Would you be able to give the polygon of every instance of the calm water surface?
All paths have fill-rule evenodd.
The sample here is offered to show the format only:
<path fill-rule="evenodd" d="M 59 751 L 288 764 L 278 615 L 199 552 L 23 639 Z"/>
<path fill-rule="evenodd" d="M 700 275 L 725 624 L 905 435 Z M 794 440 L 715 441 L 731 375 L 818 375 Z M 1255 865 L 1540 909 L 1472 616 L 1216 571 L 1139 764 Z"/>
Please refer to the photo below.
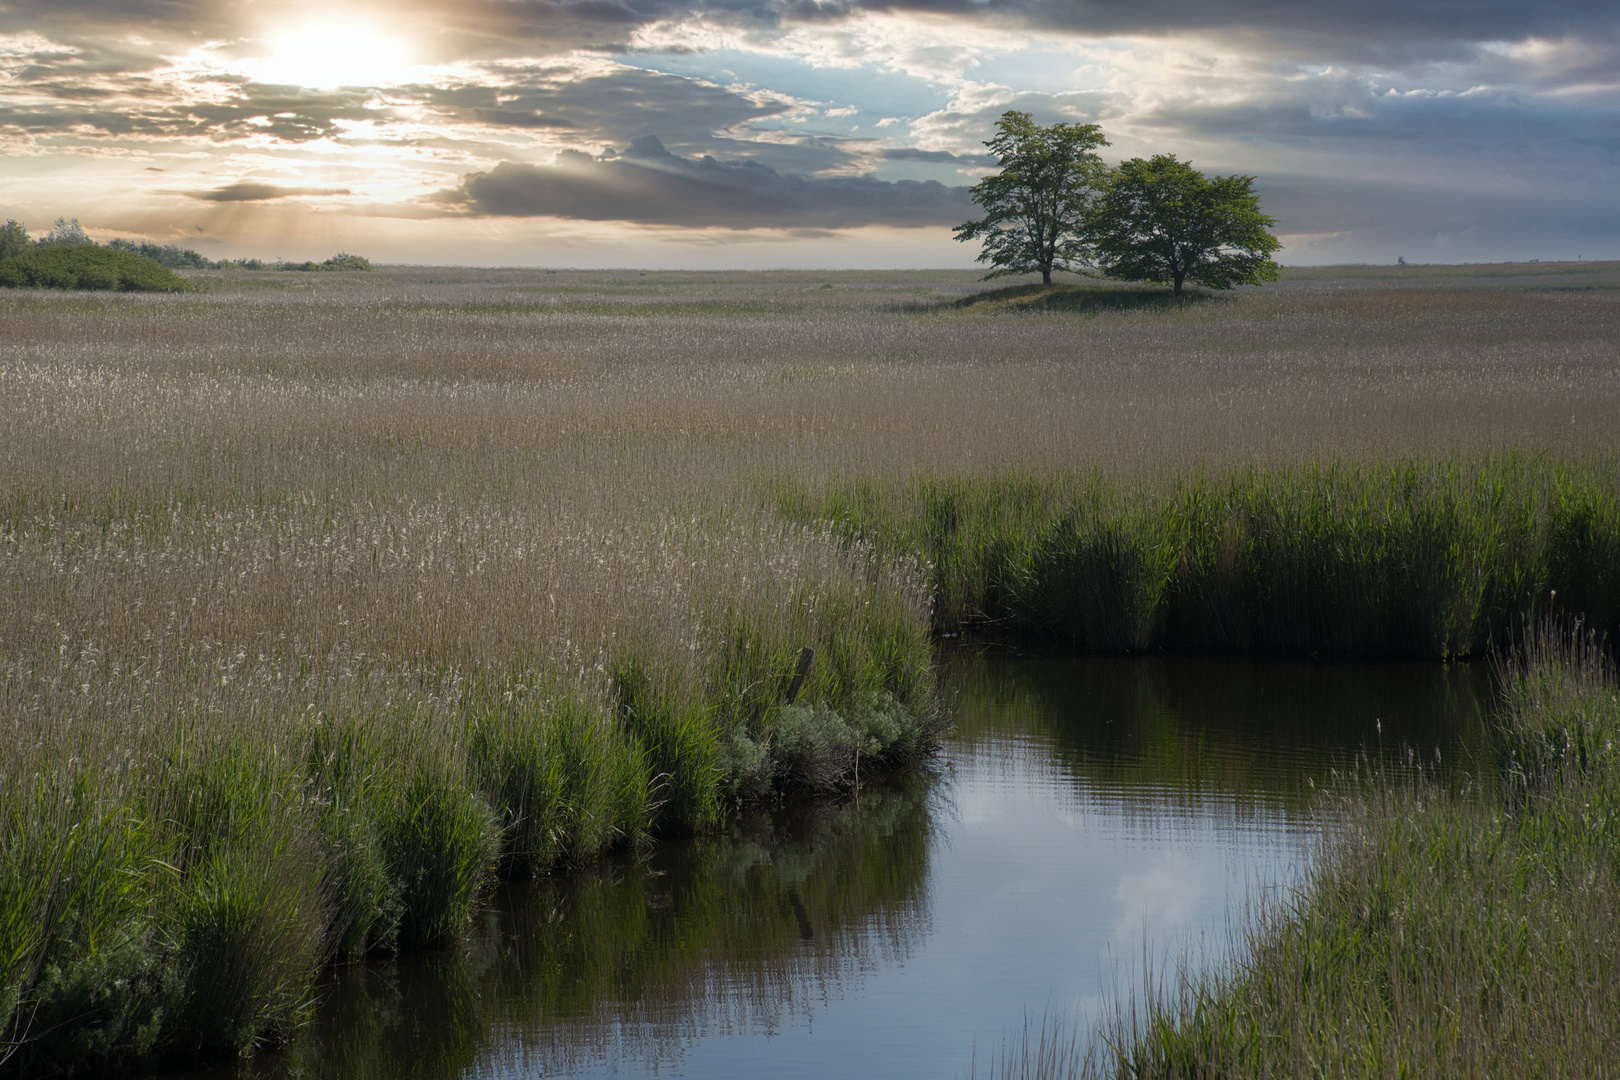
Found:
<path fill-rule="evenodd" d="M 753 814 L 719 837 L 662 846 L 651 858 L 498 892 L 464 947 L 344 968 L 331 975 L 318 1024 L 297 1042 L 218 1076 L 455 1078 L 540 1076 L 870 1078 L 963 1076 L 1030 1016 L 1101 1017 L 1145 966 L 1184 955 L 1217 962 L 1245 898 L 1295 880 L 1320 825 L 1310 787 L 1363 755 L 1404 761 L 1408 750 L 1446 770 L 1471 770 L 1490 687 L 1477 667 L 1328 665 L 1189 659 L 1064 659 L 960 651 L 949 658 L 945 682 L 961 718 L 934 775 L 866 786 L 858 800 Z"/>

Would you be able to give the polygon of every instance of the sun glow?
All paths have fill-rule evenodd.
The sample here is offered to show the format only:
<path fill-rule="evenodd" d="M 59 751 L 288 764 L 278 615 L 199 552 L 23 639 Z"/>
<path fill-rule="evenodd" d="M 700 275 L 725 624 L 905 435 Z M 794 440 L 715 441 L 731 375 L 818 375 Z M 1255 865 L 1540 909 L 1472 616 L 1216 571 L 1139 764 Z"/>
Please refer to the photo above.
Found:
<path fill-rule="evenodd" d="M 363 23 L 333 20 L 310 22 L 272 33 L 263 40 L 269 47 L 268 55 L 245 65 L 253 77 L 263 82 L 318 88 L 391 85 L 407 81 L 413 63 L 405 43 Z"/>

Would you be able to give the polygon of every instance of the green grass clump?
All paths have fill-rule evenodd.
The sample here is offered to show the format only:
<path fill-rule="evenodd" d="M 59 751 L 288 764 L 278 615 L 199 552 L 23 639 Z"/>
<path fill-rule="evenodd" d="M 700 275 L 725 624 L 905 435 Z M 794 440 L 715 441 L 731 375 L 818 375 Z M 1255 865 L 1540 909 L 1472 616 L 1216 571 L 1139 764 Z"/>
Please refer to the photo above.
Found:
<path fill-rule="evenodd" d="M 946 719 L 936 704 L 931 645 L 925 627 L 893 597 L 877 589 L 862 597 L 834 592 L 817 597 L 796 596 L 788 608 L 793 614 L 786 626 L 767 627 L 732 609 L 709 620 L 716 628 L 706 698 L 714 704 L 710 721 L 716 732 L 716 774 L 724 797 L 738 800 L 785 788 L 827 791 L 853 784 L 864 761 L 869 769 L 908 763 L 936 748 Z M 796 700 L 787 701 L 804 646 L 811 649 L 812 659 Z"/>
<path fill-rule="evenodd" d="M 1133 489 L 1075 474 L 915 482 L 901 489 L 861 485 L 815 493 L 783 492 L 778 501 L 791 517 L 828 519 L 845 534 L 924 559 L 932 574 L 935 630 L 949 632 L 967 627 L 1056 637 L 1106 652 L 1176 649 L 1436 659 L 1478 655 L 1511 638 L 1533 615 L 1559 611 L 1620 635 L 1620 474 L 1613 463 L 1580 468 L 1509 455 L 1481 460 L 1238 470 L 1216 478 L 1201 473 Z"/>
<path fill-rule="evenodd" d="M 146 774 L 118 776 L 67 767 L 38 774 L 26 790 L 12 790 L 0 853 L 0 903 L 4 956 L 5 1054 L 25 1073 L 124 1068 L 132 1064 L 212 1059 L 232 1055 L 290 1033 L 309 1015 L 313 978 L 327 959 L 332 908 L 322 852 L 303 822 L 308 802 L 301 777 L 263 756 L 216 748 L 189 754 L 178 745 Z"/>
<path fill-rule="evenodd" d="M 717 615 L 707 622 L 694 665 L 680 669 L 625 648 L 598 682 L 565 683 L 539 670 L 491 671 L 397 686 L 378 698 L 357 682 L 354 697 L 307 703 L 303 682 L 279 705 L 265 682 L 220 680 L 212 667 L 183 674 L 189 697 L 214 682 L 223 690 L 196 718 L 158 716 L 111 755 L 80 737 L 11 757 L 0 781 L 0 1054 L 24 1075 L 153 1067 L 227 1059 L 285 1039 L 308 1021 L 317 973 L 333 959 L 454 940 L 463 932 L 494 877 L 529 878 L 661 835 L 713 832 L 736 802 L 793 788 L 834 789 L 852 783 L 860 768 L 913 759 L 939 734 L 927 637 L 914 609 L 881 593 L 843 595 L 801 595 L 768 618 Z M 802 641 L 819 656 L 794 703 L 786 700 Z M 249 699 L 228 698 L 230 685 L 256 686 Z"/>
<path fill-rule="evenodd" d="M 64 769 L 26 779 L 7 777 L 0 808 L 0 1058 L 45 1071 L 57 1063 L 102 1063 L 130 1048 L 144 1055 L 156 1041 L 161 994 L 155 956 L 155 930 L 146 919 L 157 889 L 147 868 L 158 849 L 149 826 L 125 803 L 102 793 L 103 779 L 84 769 Z"/>
<path fill-rule="evenodd" d="M 456 936 L 467 922 L 498 851 L 496 821 L 488 805 L 473 788 L 459 762 L 422 755 L 405 772 L 397 796 L 383 822 L 382 839 L 390 868 L 401 886 L 403 941 L 413 945 L 442 943 Z"/>
<path fill-rule="evenodd" d="M 647 838 L 653 807 L 650 794 L 652 785 L 642 746 L 624 737 L 609 712 L 534 678 L 507 680 L 482 692 L 470 712 L 469 763 L 479 789 L 500 814 L 500 874 L 509 880 L 535 877 L 555 865 L 582 862 L 617 844 L 639 845 Z"/>
<path fill-rule="evenodd" d="M 1222 975 L 1182 985 L 1150 1002 L 1143 1022 L 1122 1021 L 1111 1041 L 1119 1051 L 1118 1074 L 1139 1077 L 1600 1076 L 1620 1060 L 1620 934 L 1620 682 L 1593 637 L 1542 629 L 1506 668 L 1498 734 L 1500 782 L 1460 793 L 1380 782 L 1347 797 L 1348 831 L 1336 839 L 1295 900 L 1264 913 L 1248 932 L 1242 959 Z"/>
<path fill-rule="evenodd" d="M 58 244 L 31 248 L 15 256 L 0 261 L 0 287 L 39 288 L 121 291 L 186 292 L 195 290 L 195 286 L 155 260 L 128 251 L 87 244 Z"/>

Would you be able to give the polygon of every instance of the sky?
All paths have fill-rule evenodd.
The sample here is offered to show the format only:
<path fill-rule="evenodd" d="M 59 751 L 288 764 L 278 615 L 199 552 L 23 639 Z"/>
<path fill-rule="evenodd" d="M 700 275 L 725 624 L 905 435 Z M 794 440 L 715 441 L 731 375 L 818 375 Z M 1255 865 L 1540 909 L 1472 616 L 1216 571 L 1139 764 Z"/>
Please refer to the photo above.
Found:
<path fill-rule="evenodd" d="M 1208 173 L 1251 175 L 1290 264 L 1620 258 L 1620 3 L 1609 0 L 409 0 L 0 0 L 0 213 L 42 234 L 57 217 L 78 217 L 93 238 L 129 237 L 192 247 L 210 256 L 305 259 L 352 251 L 382 262 L 570 267 L 971 267 L 978 247 L 953 242 L 950 227 L 977 216 L 966 189 L 994 168 L 983 144 L 1005 110 L 1030 112 L 1038 123 L 1100 123 L 1108 161 L 1171 152 Z"/>

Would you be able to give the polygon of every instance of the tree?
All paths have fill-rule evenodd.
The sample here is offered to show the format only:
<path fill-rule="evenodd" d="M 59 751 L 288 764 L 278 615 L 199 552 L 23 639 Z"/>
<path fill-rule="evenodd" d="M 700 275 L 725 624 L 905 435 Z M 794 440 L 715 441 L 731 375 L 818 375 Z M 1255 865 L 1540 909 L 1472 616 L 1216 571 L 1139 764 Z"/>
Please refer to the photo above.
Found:
<path fill-rule="evenodd" d="M 51 230 L 37 242 L 42 246 L 67 245 L 83 245 L 93 243 L 84 231 L 77 218 L 69 220 L 60 216 Z"/>
<path fill-rule="evenodd" d="M 24 225 L 13 219 L 8 219 L 0 229 L 0 259 L 10 258 L 19 255 L 30 247 L 31 239 Z"/>
<path fill-rule="evenodd" d="M 1035 125 L 1029 113 L 1007 111 L 997 120 L 998 135 L 985 143 L 997 159 L 1002 172 L 984 178 L 969 191 L 973 201 L 988 212 L 982 220 L 965 223 L 954 230 L 956 241 L 983 240 L 983 248 L 976 260 L 996 267 L 986 278 L 1039 271 L 1047 285 L 1054 269 L 1070 270 L 1090 264 L 1085 227 L 1108 170 L 1093 151 L 1108 144 L 1096 124 Z"/>
<path fill-rule="evenodd" d="M 1156 155 L 1150 159 L 1131 159 L 1112 171 L 1106 190 L 1096 204 L 1093 226 L 1095 262 L 1107 277 L 1125 280 L 1170 283 L 1179 294 L 1186 280 L 1216 289 L 1278 280 L 1279 268 L 1270 257 L 1281 244 L 1267 229 L 1276 222 L 1261 212 L 1251 176 L 1207 177 L 1172 155 Z"/>
<path fill-rule="evenodd" d="M 152 260 L 170 269 L 210 269 L 214 264 L 194 249 L 182 248 L 175 244 L 162 245 L 144 240 L 137 242 L 121 238 L 116 238 L 108 242 L 107 246 L 113 249 L 138 255 Z"/>

